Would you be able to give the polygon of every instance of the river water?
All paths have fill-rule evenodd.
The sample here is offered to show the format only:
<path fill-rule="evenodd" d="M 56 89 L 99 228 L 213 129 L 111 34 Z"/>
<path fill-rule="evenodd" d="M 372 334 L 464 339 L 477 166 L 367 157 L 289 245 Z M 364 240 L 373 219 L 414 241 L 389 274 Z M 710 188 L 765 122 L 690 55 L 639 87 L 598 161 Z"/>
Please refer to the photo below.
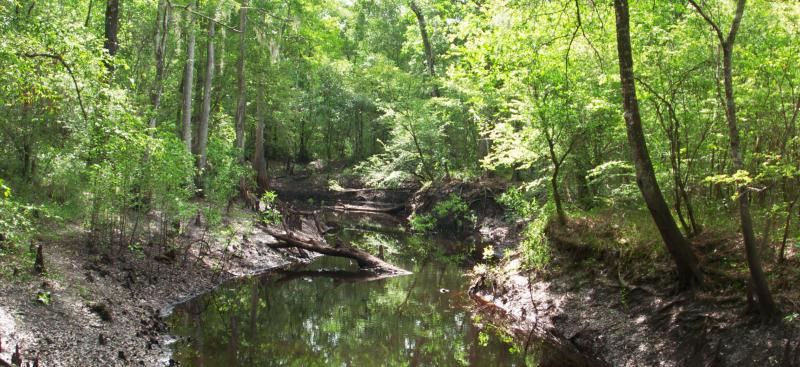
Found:
<path fill-rule="evenodd" d="M 182 340 L 175 344 L 173 358 L 183 366 L 526 366 L 536 365 L 536 357 L 522 352 L 498 329 L 487 324 L 473 311 L 474 305 L 467 294 L 468 280 L 463 274 L 463 246 L 439 239 L 409 235 L 400 230 L 400 226 L 363 218 L 341 220 L 344 229 L 328 239 L 331 244 L 339 242 L 383 253 L 389 262 L 413 271 L 412 275 L 372 280 L 347 258 L 319 257 L 308 264 L 283 268 L 261 276 L 233 281 L 178 307 L 168 321 L 172 332 Z"/>

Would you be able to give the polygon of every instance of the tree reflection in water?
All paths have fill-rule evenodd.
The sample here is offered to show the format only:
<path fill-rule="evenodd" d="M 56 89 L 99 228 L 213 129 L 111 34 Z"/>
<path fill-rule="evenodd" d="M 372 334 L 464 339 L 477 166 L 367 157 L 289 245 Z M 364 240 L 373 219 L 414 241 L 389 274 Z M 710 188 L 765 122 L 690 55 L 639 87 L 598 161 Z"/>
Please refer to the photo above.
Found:
<path fill-rule="evenodd" d="M 441 248 L 441 244 L 395 235 L 377 235 L 362 231 L 346 241 L 360 241 L 361 247 L 371 247 L 370 242 L 383 241 L 390 261 L 413 270 L 413 275 L 381 279 L 367 272 L 360 271 L 346 259 L 323 257 L 306 266 L 280 270 L 267 275 L 228 284 L 177 308 L 171 320 L 174 333 L 189 339 L 177 345 L 174 358 L 183 365 L 212 367 L 221 366 L 525 366 L 525 356 L 511 351 L 514 347 L 488 332 L 482 335 L 466 307 L 470 301 L 467 295 L 463 267 L 421 248 Z"/>

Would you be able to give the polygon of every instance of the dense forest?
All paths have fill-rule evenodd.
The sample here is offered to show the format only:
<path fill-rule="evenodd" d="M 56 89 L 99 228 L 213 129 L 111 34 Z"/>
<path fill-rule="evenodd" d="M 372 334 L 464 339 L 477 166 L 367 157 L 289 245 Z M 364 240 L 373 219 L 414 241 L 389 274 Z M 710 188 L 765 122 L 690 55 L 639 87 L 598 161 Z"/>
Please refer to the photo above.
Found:
<path fill-rule="evenodd" d="M 790 0 L 677 0 L 673 1 L 511 0 L 9 0 L 0 4 L 0 218 L 0 282 L 32 289 L 21 297 L 49 304 L 59 289 L 47 290 L 39 276 L 59 283 L 57 253 L 79 247 L 92 262 L 122 251 L 153 261 L 172 256 L 194 229 L 224 237 L 232 237 L 231 213 L 240 210 L 264 227 L 283 222 L 287 234 L 300 207 L 317 209 L 326 203 L 314 190 L 344 194 L 360 190 L 409 191 L 406 230 L 470 243 L 462 272 L 482 281 L 502 272 L 547 278 L 571 266 L 610 277 L 632 293 L 631 279 L 685 298 L 714 293 L 710 308 L 729 301 L 758 328 L 794 328 L 800 294 L 796 290 L 800 220 L 800 4 Z M 775 345 L 786 349 L 783 365 L 794 365 L 800 346 L 792 337 L 775 337 Z M 508 241 L 463 240 L 471 233 L 496 232 L 501 226 L 515 233 Z M 394 206 L 365 201 L 338 205 L 355 211 L 394 212 Z M 342 256 L 383 258 L 384 245 L 358 248 Z M 277 239 L 320 253 L 317 247 L 271 229 Z M 12 352 L 0 332 L 0 363 Z M 477 208 L 488 200 L 502 208 L 499 214 Z M 286 205 L 306 188 L 310 198 Z M 342 257 L 341 246 L 324 253 Z M 585 251 L 598 258 L 586 261 Z"/>

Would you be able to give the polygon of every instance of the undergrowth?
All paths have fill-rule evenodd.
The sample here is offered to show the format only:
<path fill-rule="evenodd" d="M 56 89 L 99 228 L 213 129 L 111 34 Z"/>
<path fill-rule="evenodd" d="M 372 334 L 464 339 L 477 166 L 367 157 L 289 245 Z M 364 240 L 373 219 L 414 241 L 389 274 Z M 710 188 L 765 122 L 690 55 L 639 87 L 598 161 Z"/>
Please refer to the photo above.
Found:
<path fill-rule="evenodd" d="M 413 231 L 424 233 L 439 230 L 451 230 L 459 232 L 466 230 L 475 225 L 477 221 L 477 216 L 463 199 L 459 196 L 453 193 L 447 199 L 436 204 L 430 212 L 425 214 L 415 213 L 410 219 L 410 225 Z"/>

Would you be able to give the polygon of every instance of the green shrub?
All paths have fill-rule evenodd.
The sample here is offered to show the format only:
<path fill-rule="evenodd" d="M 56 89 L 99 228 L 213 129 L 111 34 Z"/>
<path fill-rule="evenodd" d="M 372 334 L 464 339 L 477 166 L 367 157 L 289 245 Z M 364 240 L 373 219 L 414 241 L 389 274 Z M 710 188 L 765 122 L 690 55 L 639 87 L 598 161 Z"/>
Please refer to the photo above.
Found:
<path fill-rule="evenodd" d="M 497 201 L 508 209 L 506 216 L 507 219 L 519 219 L 532 217 L 537 211 L 533 198 L 531 198 L 528 192 L 515 187 L 511 187 L 498 197 Z"/>
<path fill-rule="evenodd" d="M 34 231 L 34 224 L 32 218 L 32 213 L 34 207 L 22 204 L 14 200 L 11 188 L 4 183 L 4 180 L 0 179 L 0 256 L 9 251 L 13 251 L 17 247 L 27 242 Z"/>
<path fill-rule="evenodd" d="M 275 206 L 277 199 L 277 194 L 272 191 L 265 191 L 260 200 L 267 208 L 259 214 L 261 222 L 265 224 L 271 225 L 275 225 L 281 223 L 283 219 L 281 214 L 279 210 Z"/>
<path fill-rule="evenodd" d="M 420 232 L 430 232 L 436 230 L 449 230 L 462 231 L 474 225 L 477 220 L 475 213 L 471 210 L 469 206 L 462 198 L 455 194 L 451 194 L 447 199 L 436 204 L 429 214 L 416 214 L 411 217 L 410 224 L 413 230 Z"/>
<path fill-rule="evenodd" d="M 528 224 L 527 228 L 523 231 L 523 239 L 520 246 L 525 262 L 526 266 L 538 270 L 545 268 L 550 263 L 551 257 L 551 251 L 546 233 L 547 228 L 555 210 L 554 204 L 548 201 L 545 205 L 538 210 L 538 214 L 534 220 Z"/>
<path fill-rule="evenodd" d="M 412 229 L 417 232 L 430 232 L 434 230 L 436 226 L 436 219 L 430 214 L 424 214 L 420 215 L 414 214 L 410 219 L 410 225 Z"/>

